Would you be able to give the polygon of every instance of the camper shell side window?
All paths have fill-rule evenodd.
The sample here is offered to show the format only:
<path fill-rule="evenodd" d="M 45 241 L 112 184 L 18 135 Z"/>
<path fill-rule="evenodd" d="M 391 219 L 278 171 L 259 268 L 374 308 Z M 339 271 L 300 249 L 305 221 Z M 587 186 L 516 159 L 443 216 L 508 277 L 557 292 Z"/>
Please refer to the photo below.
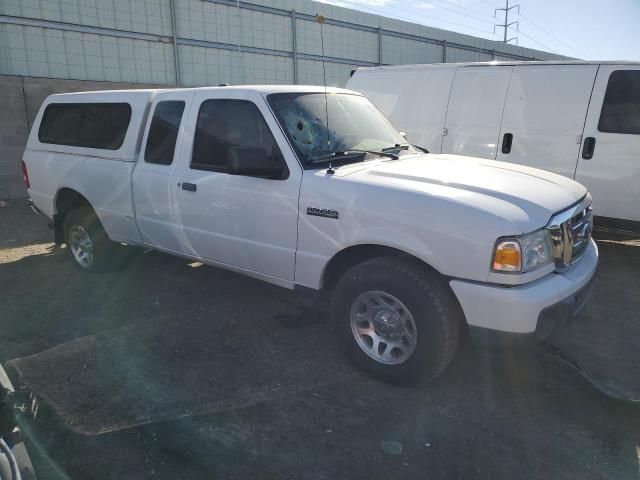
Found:
<path fill-rule="evenodd" d="M 130 104 L 126 103 L 51 103 L 46 108 L 38 132 L 38 138 L 41 143 L 109 150 L 118 150 L 124 142 L 131 118 L 132 112 Z"/>

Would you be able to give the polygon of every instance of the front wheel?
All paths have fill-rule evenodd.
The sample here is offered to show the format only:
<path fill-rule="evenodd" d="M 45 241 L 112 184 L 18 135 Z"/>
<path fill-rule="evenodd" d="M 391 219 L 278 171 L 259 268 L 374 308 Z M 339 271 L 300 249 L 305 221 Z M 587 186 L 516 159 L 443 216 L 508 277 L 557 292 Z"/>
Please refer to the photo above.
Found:
<path fill-rule="evenodd" d="M 381 257 L 367 261 L 352 268 L 338 282 L 332 302 L 332 316 L 339 334 L 349 355 L 356 364 L 381 379 L 396 383 L 414 383 L 422 379 L 431 380 L 444 371 L 452 359 L 458 347 L 462 312 L 453 295 L 438 274 L 410 259 L 391 257 Z"/>

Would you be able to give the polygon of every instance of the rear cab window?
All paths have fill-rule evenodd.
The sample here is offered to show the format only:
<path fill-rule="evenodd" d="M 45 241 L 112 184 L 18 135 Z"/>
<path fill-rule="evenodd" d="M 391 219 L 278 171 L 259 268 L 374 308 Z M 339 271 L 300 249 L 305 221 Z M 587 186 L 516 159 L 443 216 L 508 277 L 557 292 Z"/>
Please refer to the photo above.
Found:
<path fill-rule="evenodd" d="M 173 161 L 178 134 L 181 121 L 185 106 L 185 102 L 181 100 L 169 100 L 158 102 L 154 111 L 149 130 L 144 156 L 145 162 L 150 163 L 164 165 L 171 165 Z"/>
<path fill-rule="evenodd" d="M 41 143 L 110 150 L 118 150 L 123 144 L 131 119 L 132 110 L 128 103 L 52 103 L 46 107 L 38 132 L 38 138 Z"/>
<path fill-rule="evenodd" d="M 608 82 L 598 125 L 598 131 L 608 133 L 631 134 L 640 135 L 640 70 L 618 70 L 611 73 Z"/>

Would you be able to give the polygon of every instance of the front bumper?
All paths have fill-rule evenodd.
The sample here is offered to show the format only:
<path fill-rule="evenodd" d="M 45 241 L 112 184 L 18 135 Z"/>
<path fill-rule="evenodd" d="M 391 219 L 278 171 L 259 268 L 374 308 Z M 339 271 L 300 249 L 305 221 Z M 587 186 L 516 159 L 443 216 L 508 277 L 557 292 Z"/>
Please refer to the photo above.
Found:
<path fill-rule="evenodd" d="M 512 287 L 499 286 L 461 280 L 452 280 L 450 284 L 464 312 L 467 322 L 470 326 L 511 333 L 530 334 L 535 332 L 539 337 L 547 336 L 555 329 L 554 325 L 564 324 L 577 314 L 586 302 L 590 291 L 589 285 L 597 269 L 598 261 L 598 248 L 592 239 L 589 246 L 581 258 L 567 271 L 560 273 L 553 273 L 533 282 L 524 285 Z"/>

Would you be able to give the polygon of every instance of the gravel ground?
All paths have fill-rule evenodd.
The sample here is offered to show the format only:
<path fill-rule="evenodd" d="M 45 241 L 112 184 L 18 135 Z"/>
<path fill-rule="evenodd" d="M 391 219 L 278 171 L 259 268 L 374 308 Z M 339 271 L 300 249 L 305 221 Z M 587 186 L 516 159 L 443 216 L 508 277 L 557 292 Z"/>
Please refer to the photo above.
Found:
<path fill-rule="evenodd" d="M 99 479 L 182 478 L 298 478 L 302 479 L 377 478 L 525 478 L 638 479 L 640 475 L 640 410 L 637 405 L 640 332 L 638 328 L 640 245 L 636 238 L 603 235 L 599 242 L 602 259 L 592 300 L 579 320 L 552 340 L 553 350 L 535 348 L 494 352 L 480 351 L 465 344 L 447 372 L 433 383 L 405 389 L 380 383 L 353 369 L 336 348 L 325 317 L 299 307 L 286 291 L 241 276 L 153 252 L 140 252 L 126 271 L 92 276 L 73 269 L 63 249 L 54 249 L 46 221 L 21 205 L 0 208 L 0 360 L 22 371 L 25 381 L 51 405 L 31 428 L 41 452 L 47 452 L 43 478 L 57 478 L 58 468 L 73 478 Z"/>

